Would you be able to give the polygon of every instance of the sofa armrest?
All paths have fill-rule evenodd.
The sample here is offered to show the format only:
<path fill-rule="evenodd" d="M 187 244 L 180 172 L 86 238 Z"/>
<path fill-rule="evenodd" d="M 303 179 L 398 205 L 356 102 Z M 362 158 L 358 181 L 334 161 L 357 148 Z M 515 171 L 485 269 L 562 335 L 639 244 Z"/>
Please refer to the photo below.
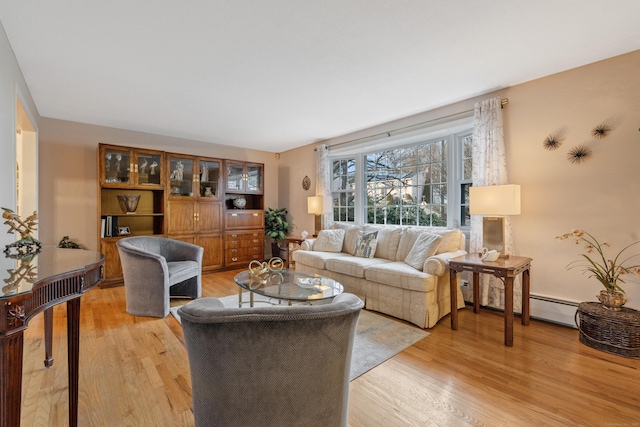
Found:
<path fill-rule="evenodd" d="M 300 246 L 301 246 L 301 250 L 311 251 L 313 250 L 313 246 L 316 239 L 307 239 L 305 240 L 304 240 Z"/>
<path fill-rule="evenodd" d="M 464 255 L 468 252 L 459 249 L 458 251 L 447 252 L 432 256 L 428 258 L 425 262 L 423 269 L 424 272 L 433 275 L 437 276 L 441 276 L 446 273 L 448 267 L 448 263 L 450 259 L 460 256 Z"/>

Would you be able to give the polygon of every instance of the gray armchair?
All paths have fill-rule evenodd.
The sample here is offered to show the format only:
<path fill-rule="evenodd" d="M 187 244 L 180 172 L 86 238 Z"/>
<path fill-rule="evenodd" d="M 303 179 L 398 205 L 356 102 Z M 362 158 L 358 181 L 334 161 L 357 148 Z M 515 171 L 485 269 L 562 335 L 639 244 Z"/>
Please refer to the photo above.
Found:
<path fill-rule="evenodd" d="M 166 317 L 169 312 L 171 296 L 182 296 L 194 298 L 201 298 L 201 280 L 203 248 L 199 246 L 176 240 L 160 237 L 143 236 L 125 238 L 117 241 L 123 272 L 126 301 L 126 312 L 138 316 Z"/>
<path fill-rule="evenodd" d="M 329 304 L 312 306 L 308 305 L 255 307 L 251 308 L 225 308 L 217 298 L 202 298 L 187 304 L 178 310 L 183 328 L 191 372 L 193 407 L 195 426 L 347 426 L 350 366 L 357 321 L 364 303 L 354 294 L 340 294 Z"/>

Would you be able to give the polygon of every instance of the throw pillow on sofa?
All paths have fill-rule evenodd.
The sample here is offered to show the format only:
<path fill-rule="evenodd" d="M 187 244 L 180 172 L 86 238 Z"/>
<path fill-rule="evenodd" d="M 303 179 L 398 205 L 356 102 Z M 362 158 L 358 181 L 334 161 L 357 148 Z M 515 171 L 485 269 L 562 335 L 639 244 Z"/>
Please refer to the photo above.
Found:
<path fill-rule="evenodd" d="M 442 240 L 442 237 L 434 234 L 422 233 L 416 240 L 412 248 L 407 255 L 404 260 L 405 263 L 421 271 L 422 271 L 426 259 L 435 254 Z"/>
<path fill-rule="evenodd" d="M 375 232 L 367 233 L 360 236 L 357 238 L 354 248 L 354 256 L 359 257 L 368 258 L 372 258 L 374 257 L 377 245 L 377 239 L 378 231 Z"/>
<path fill-rule="evenodd" d="M 345 230 L 339 229 L 332 229 L 330 230 L 322 230 L 319 232 L 315 242 L 313 246 L 313 251 L 334 252 L 341 252 L 345 233 Z"/>

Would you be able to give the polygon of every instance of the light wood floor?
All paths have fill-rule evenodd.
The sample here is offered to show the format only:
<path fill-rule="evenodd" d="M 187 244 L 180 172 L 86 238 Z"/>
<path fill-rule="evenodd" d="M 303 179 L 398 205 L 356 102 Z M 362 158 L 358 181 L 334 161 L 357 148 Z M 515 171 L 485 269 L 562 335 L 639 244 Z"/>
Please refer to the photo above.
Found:
<path fill-rule="evenodd" d="M 428 337 L 352 382 L 350 392 L 350 426 L 640 426 L 640 361 L 599 352 L 579 343 L 577 330 L 533 320 L 528 328 L 515 323 L 514 348 L 503 347 L 502 314 L 485 309 L 475 316 L 469 306 L 460 312 L 458 331 L 451 331 L 448 316 L 441 320 Z M 125 313 L 124 287 L 91 290 L 82 299 L 79 426 L 192 426 L 189 368 L 181 328 L 171 315 L 164 319 L 135 317 Z M 25 335 L 22 426 L 68 426 L 68 395 L 66 357 L 66 306 L 55 308 L 54 366 L 47 370 L 43 366 L 42 314 L 33 319 Z M 203 295 L 219 297 L 237 293 L 237 288 L 232 279 L 236 271 L 205 275 Z M 184 301 L 174 300 L 171 305 L 181 305 Z"/>

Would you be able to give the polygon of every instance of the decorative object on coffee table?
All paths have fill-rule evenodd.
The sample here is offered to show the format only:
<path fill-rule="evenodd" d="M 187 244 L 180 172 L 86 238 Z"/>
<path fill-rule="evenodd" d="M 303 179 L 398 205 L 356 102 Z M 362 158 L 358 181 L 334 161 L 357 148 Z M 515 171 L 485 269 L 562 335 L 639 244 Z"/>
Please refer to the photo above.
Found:
<path fill-rule="evenodd" d="M 3 223 L 9 226 L 7 233 L 12 234 L 15 230 L 21 235 L 21 239 L 13 243 L 6 246 L 4 252 L 7 257 L 19 257 L 27 254 L 38 253 L 41 249 L 41 243 L 32 236 L 32 232 L 36 230 L 38 216 L 36 211 L 24 220 L 21 219 L 18 214 L 14 213 L 13 210 L 3 207 L 3 212 L 2 216 L 6 221 Z"/>
<path fill-rule="evenodd" d="M 627 256 L 626 251 L 640 242 L 640 240 L 627 245 L 613 257 L 605 257 L 604 247 L 610 247 L 609 243 L 605 242 L 601 243 L 592 235 L 583 230 L 574 229 L 571 233 L 566 233 L 555 238 L 561 240 L 572 238 L 576 244 L 585 243 L 586 254 L 581 254 L 582 258 L 569 264 L 566 269 L 580 268 L 591 277 L 596 278 L 605 288 L 597 297 L 605 308 L 615 311 L 620 311 L 626 300 L 620 284 L 625 283 L 621 276 L 629 274 L 640 275 L 640 264 L 634 264 L 631 260 L 640 256 L 640 253 Z"/>

